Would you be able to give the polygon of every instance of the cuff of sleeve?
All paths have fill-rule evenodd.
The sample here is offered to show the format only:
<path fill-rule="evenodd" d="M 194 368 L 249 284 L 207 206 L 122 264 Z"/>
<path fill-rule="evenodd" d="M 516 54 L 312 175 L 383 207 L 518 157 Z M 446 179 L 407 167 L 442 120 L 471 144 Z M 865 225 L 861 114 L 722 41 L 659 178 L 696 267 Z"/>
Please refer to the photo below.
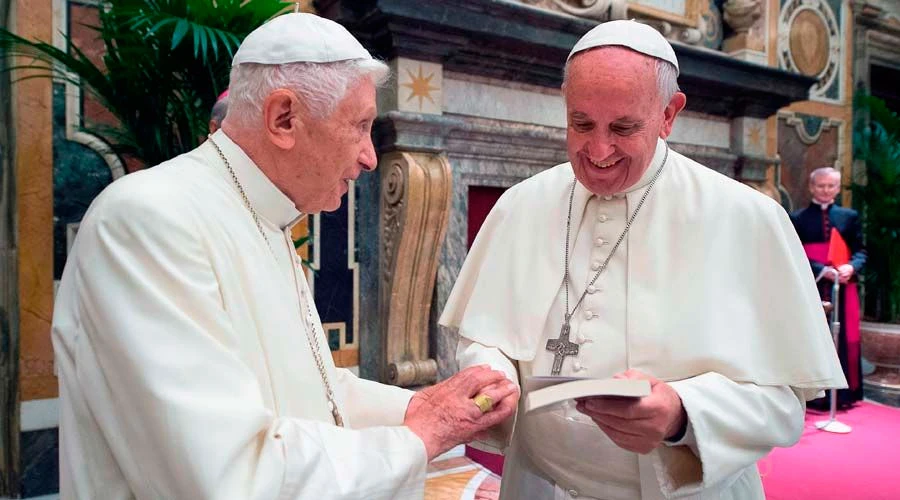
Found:
<path fill-rule="evenodd" d="M 661 490 L 667 498 L 671 496 L 679 496 L 699 491 L 704 486 L 704 468 L 698 446 L 694 419 L 691 418 L 692 412 L 689 383 L 684 381 L 678 381 L 669 383 L 682 399 L 682 404 L 686 413 L 687 421 L 684 434 L 678 440 L 668 441 L 663 441 L 664 446 L 658 447 L 653 462 L 654 467 Z"/>
<path fill-rule="evenodd" d="M 684 433 L 676 440 L 667 440 L 663 441 L 664 445 L 669 447 L 682 446 L 688 446 L 698 457 L 696 435 L 695 435 L 693 426 L 688 417 Z"/>
<path fill-rule="evenodd" d="M 388 422 L 388 425 L 402 425 L 405 419 L 406 413 L 409 403 L 415 392 L 410 390 L 392 386 L 389 388 L 394 390 L 386 391 L 381 404 L 375 406 L 382 406 L 381 410 L 380 421 Z"/>

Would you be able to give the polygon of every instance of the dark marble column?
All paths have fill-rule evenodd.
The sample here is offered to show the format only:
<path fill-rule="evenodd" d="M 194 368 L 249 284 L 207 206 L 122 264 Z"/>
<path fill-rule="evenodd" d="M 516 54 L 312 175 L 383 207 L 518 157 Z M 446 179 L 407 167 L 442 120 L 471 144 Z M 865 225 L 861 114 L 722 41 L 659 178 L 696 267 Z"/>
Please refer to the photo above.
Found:
<path fill-rule="evenodd" d="M 6 58 L 0 58 L 0 497 L 8 496 L 15 497 L 18 492 L 19 416 L 19 393 L 18 388 L 19 366 L 18 313 L 18 261 L 15 235 L 16 207 L 15 174 L 13 145 L 14 141 L 11 126 L 11 93 L 10 74 L 5 71 L 7 64 Z M 9 26 L 10 2 L 0 2 L 0 26 Z"/>
<path fill-rule="evenodd" d="M 22 498 L 26 498 L 47 495 L 59 492 L 59 435 L 58 428 L 52 428 L 25 432 L 21 433 L 21 492 Z"/>

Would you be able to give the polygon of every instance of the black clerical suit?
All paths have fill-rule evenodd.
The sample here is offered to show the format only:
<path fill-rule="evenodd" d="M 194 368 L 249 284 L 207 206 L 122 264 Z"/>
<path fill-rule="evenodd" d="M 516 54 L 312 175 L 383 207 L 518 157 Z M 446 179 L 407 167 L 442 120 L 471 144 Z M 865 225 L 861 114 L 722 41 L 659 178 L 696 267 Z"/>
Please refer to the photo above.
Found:
<path fill-rule="evenodd" d="M 847 245 L 850 253 L 850 264 L 855 269 L 850 281 L 856 283 L 868 257 L 863 244 L 862 231 L 858 211 L 830 204 L 825 208 L 813 201 L 808 207 L 791 213 L 791 219 L 803 244 L 814 243 L 826 243 L 830 241 L 831 228 L 836 228 Z M 840 406 L 846 406 L 863 398 L 861 363 L 858 357 L 854 363 L 849 363 L 848 356 L 846 309 L 846 287 L 841 284 L 838 316 L 841 323 L 840 335 L 838 342 L 838 354 L 850 388 L 838 391 L 838 401 Z M 823 278 L 818 284 L 821 297 L 825 300 L 831 301 L 833 281 Z M 817 277 L 824 267 L 825 263 L 809 259 L 813 275 Z M 810 402 L 811 407 L 827 408 L 827 398 Z M 855 376 L 850 373 L 850 365 L 854 366 Z M 858 324 L 852 327 L 858 330 Z M 858 332 L 852 335 L 858 337 Z"/>

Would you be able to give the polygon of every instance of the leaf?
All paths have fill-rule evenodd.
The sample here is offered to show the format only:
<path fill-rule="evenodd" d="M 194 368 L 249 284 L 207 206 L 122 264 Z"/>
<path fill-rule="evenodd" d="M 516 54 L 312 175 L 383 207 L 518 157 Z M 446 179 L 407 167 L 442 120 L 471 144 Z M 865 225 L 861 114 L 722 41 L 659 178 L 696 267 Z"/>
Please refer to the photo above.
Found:
<path fill-rule="evenodd" d="M 104 3 L 107 7 L 99 11 L 99 22 L 92 28 L 105 47 L 102 63 L 96 64 L 67 38 L 68 50 L 61 50 L 46 42 L 26 40 L 0 28 L 0 50 L 6 55 L 23 56 L 29 59 L 11 70 L 17 80 L 24 78 L 55 78 L 80 84 L 85 91 L 94 95 L 115 117 L 118 127 L 98 128 L 95 133 L 109 142 L 115 151 L 133 154 L 145 164 L 154 165 L 193 148 L 204 134 L 209 112 L 219 93 L 227 87 L 231 59 L 241 40 L 251 31 L 290 5 L 277 0 L 118 0 Z M 53 65 L 60 67 L 64 72 L 54 72 Z"/>
<path fill-rule="evenodd" d="M 173 51 L 179 45 L 186 35 L 191 28 L 191 24 L 184 20 L 178 20 L 172 37 L 171 48 Z"/>

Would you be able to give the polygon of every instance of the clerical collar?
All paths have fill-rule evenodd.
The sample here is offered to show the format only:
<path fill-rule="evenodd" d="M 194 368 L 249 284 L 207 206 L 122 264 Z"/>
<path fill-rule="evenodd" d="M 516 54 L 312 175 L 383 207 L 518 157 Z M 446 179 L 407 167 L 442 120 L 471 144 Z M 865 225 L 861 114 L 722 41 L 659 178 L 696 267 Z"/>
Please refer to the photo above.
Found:
<path fill-rule="evenodd" d="M 220 128 L 213 134 L 212 138 L 228 159 L 251 205 L 260 217 L 283 230 L 292 226 L 302 219 L 304 215 L 296 207 L 292 201 L 273 184 L 239 146 L 232 141 Z M 207 145 L 212 158 L 218 158 L 211 145 Z"/>
<path fill-rule="evenodd" d="M 666 142 L 662 139 L 657 139 L 657 143 L 655 152 L 649 166 L 638 181 L 638 182 L 624 191 L 625 194 L 629 194 L 645 187 L 648 185 L 661 165 L 667 148 Z"/>
<path fill-rule="evenodd" d="M 819 202 L 814 199 L 812 201 L 811 199 L 811 204 L 818 206 L 822 211 L 829 209 L 832 204 L 833 206 L 833 202 L 824 203 L 824 204 Z"/>
<path fill-rule="evenodd" d="M 663 139 L 658 139 L 657 142 L 656 150 L 649 166 L 637 183 L 622 192 L 611 195 L 617 198 L 621 198 L 642 189 L 648 185 L 661 165 L 666 153 L 667 145 Z M 589 191 L 580 181 L 576 183 L 576 193 L 585 199 L 591 199 L 596 195 Z M 609 195 L 605 198 L 609 199 Z"/>

